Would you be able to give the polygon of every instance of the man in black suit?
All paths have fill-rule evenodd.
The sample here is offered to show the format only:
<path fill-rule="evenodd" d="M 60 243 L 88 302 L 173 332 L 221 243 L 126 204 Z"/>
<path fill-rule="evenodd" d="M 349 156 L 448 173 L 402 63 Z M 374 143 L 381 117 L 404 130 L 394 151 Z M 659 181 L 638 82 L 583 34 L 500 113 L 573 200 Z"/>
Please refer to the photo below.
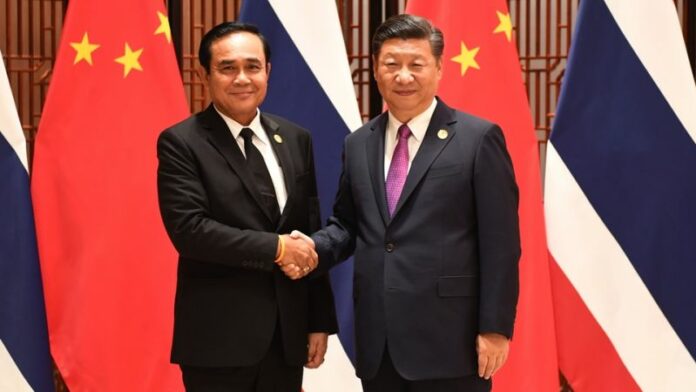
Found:
<path fill-rule="evenodd" d="M 316 267 L 317 257 L 313 249 L 301 240 L 277 235 L 294 229 L 310 231 L 321 228 L 311 138 L 307 131 L 282 118 L 259 111 L 258 107 L 265 97 L 270 69 L 270 48 L 255 26 L 238 23 L 224 23 L 215 27 L 202 38 L 199 53 L 202 78 L 206 83 L 213 103 L 207 109 L 164 131 L 158 141 L 158 184 L 160 209 L 167 232 L 179 253 L 172 360 L 180 365 L 186 390 L 194 391 L 301 391 L 302 365 L 313 368 L 323 363 L 328 334 L 337 331 L 332 293 L 327 277 L 310 280 L 300 278 Z"/>
<path fill-rule="evenodd" d="M 377 29 L 372 42 L 375 79 L 389 109 L 347 137 L 344 144 L 344 164 L 332 216 L 325 229 L 312 235 L 320 259 L 320 269 L 327 268 L 355 253 L 354 296 L 358 374 L 367 392 L 489 391 L 491 386 L 490 378 L 506 360 L 515 317 L 518 292 L 519 229 L 517 212 L 518 194 L 511 162 L 501 129 L 496 125 L 449 107 L 435 95 L 440 78 L 444 43 L 442 33 L 425 19 L 409 15 L 400 15 L 387 20 Z"/>

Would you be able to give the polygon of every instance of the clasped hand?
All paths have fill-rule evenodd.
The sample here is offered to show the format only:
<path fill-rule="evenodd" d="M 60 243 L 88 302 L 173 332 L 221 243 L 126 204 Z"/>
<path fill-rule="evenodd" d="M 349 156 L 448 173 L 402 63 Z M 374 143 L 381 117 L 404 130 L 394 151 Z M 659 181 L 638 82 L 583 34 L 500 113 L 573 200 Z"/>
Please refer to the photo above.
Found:
<path fill-rule="evenodd" d="M 290 234 L 281 235 L 281 241 L 283 241 L 284 250 L 281 258 L 276 261 L 281 270 L 285 273 L 288 278 L 295 280 L 304 277 L 317 267 L 318 263 L 318 256 L 315 250 L 315 244 L 311 238 L 299 231 L 295 230 Z"/>

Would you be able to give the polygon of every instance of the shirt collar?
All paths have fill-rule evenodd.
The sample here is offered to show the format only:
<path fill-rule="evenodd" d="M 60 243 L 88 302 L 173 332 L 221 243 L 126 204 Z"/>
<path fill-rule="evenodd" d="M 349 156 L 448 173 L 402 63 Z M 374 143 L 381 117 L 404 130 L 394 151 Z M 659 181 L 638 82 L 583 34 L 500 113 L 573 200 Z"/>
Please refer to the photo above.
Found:
<path fill-rule="evenodd" d="M 248 126 L 244 126 L 233 119 L 229 117 L 224 114 L 213 105 L 215 109 L 218 113 L 223 119 L 227 125 L 233 136 L 236 140 L 240 135 L 242 128 L 250 128 L 258 139 L 265 144 L 268 144 L 268 138 L 261 124 L 260 119 L 260 110 L 257 108 L 256 114 Z"/>
<path fill-rule="evenodd" d="M 415 116 L 408 122 L 408 126 L 411 131 L 412 135 L 417 141 L 422 142 L 433 114 L 437 105 L 437 99 L 433 98 L 431 105 L 426 110 Z M 388 114 L 389 118 L 389 128 L 393 129 L 396 138 L 396 130 L 404 123 L 400 122 L 389 110 Z"/>

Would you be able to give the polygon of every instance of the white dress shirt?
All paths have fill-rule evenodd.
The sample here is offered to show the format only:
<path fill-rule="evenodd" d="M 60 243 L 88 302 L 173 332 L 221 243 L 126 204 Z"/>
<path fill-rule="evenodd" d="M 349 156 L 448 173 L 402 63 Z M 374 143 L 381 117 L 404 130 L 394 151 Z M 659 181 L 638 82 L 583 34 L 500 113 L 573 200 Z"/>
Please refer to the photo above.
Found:
<path fill-rule="evenodd" d="M 279 207 L 280 212 L 282 213 L 287 200 L 287 192 L 284 181 L 283 173 L 271 145 L 267 134 L 264 130 L 260 122 L 260 112 L 258 109 L 255 117 L 248 126 L 244 126 L 220 112 L 217 108 L 215 108 L 227 125 L 238 145 L 243 155 L 245 155 L 244 139 L 240 136 L 242 128 L 250 128 L 254 134 L 253 139 L 254 146 L 258 149 L 262 156 L 271 177 Z"/>
<path fill-rule="evenodd" d="M 411 135 L 408 140 L 408 145 L 409 159 L 408 166 L 409 172 L 414 158 L 421 144 L 431 120 L 432 116 L 437 105 L 437 100 L 434 98 L 430 106 L 423 112 L 412 118 L 407 124 L 411 131 Z M 385 139 L 384 177 L 386 182 L 387 175 L 398 139 L 398 130 L 402 123 L 398 120 L 389 111 Z"/>

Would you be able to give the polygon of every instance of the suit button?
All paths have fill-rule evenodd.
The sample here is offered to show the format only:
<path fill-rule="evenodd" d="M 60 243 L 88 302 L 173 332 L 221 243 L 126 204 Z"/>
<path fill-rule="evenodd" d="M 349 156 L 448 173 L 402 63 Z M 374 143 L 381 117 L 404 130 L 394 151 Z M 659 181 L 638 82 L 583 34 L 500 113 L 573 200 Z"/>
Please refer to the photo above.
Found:
<path fill-rule="evenodd" d="M 389 253 L 393 252 L 395 245 L 392 243 L 387 243 L 385 246 L 385 250 Z"/>

